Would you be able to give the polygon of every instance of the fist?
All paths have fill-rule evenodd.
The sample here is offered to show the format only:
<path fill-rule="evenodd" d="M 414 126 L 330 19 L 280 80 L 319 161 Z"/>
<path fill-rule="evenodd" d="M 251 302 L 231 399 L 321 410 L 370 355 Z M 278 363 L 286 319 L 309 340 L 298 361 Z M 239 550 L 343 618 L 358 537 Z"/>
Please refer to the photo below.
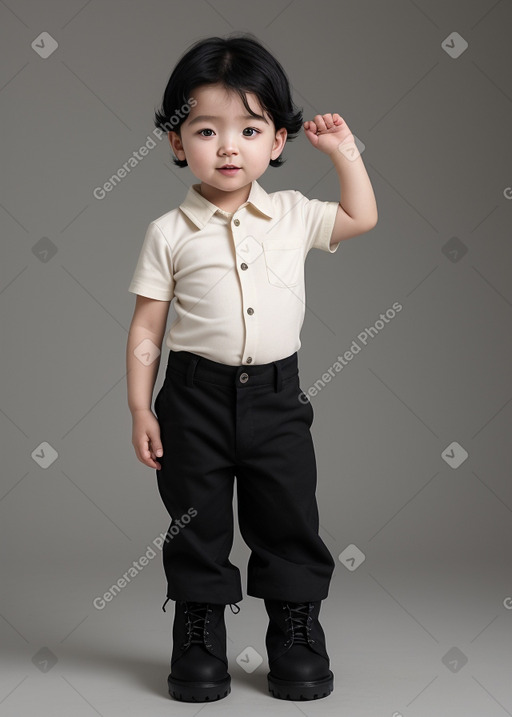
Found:
<path fill-rule="evenodd" d="M 328 113 L 322 115 L 318 114 L 311 120 L 304 122 L 304 127 L 305 133 L 308 139 L 314 147 L 327 154 L 331 154 L 337 151 L 340 143 L 349 138 L 353 140 L 353 136 L 347 124 L 339 114 L 336 113 L 332 114 Z"/>

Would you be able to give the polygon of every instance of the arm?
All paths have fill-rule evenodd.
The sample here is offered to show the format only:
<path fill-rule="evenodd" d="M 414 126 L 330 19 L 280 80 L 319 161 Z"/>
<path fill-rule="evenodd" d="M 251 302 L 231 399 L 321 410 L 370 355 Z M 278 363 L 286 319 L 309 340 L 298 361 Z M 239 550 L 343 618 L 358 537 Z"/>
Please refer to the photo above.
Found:
<path fill-rule="evenodd" d="M 146 365 L 135 355 L 134 351 L 144 339 L 149 339 L 160 351 L 165 330 L 170 301 L 160 301 L 137 295 L 136 304 L 129 331 L 126 352 L 127 384 L 128 405 L 133 419 L 133 433 L 132 440 L 138 459 L 150 467 L 160 469 L 160 465 L 154 460 L 157 450 L 161 448 L 159 425 L 151 409 L 152 395 L 160 361 L 160 356 Z"/>
<path fill-rule="evenodd" d="M 353 135 L 344 121 L 338 114 L 316 115 L 314 121 L 308 121 L 304 123 L 306 135 L 314 147 L 327 154 L 331 159 L 336 169 L 339 179 L 341 196 L 331 238 L 331 247 L 343 240 L 371 230 L 378 222 L 378 213 L 374 192 L 361 156 L 355 143 Z"/>

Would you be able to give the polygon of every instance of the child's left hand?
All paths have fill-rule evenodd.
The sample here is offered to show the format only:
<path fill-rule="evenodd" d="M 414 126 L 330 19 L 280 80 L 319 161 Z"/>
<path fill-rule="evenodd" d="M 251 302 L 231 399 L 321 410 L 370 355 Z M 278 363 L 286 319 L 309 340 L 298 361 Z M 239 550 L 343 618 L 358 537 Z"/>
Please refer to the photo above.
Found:
<path fill-rule="evenodd" d="M 332 114 L 328 113 L 323 115 L 316 115 L 313 120 L 304 122 L 304 128 L 306 136 L 313 146 L 323 152 L 329 155 L 337 151 L 340 143 L 348 139 L 354 141 L 353 135 L 342 117 L 336 113 Z"/>

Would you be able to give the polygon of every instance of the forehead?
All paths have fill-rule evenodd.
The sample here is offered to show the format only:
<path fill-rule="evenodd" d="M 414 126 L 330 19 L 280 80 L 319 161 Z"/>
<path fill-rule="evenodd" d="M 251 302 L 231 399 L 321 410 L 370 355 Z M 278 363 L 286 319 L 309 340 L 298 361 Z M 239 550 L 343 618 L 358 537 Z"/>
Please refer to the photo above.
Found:
<path fill-rule="evenodd" d="M 219 84 L 201 85 L 193 90 L 190 95 L 198 102 L 191 110 L 189 115 L 191 119 L 198 114 L 213 114 L 217 115 L 222 114 L 231 115 L 235 112 L 246 115 L 247 111 L 238 93 Z M 261 105 L 256 95 L 246 91 L 246 99 L 252 111 L 259 114 L 263 114 Z"/>

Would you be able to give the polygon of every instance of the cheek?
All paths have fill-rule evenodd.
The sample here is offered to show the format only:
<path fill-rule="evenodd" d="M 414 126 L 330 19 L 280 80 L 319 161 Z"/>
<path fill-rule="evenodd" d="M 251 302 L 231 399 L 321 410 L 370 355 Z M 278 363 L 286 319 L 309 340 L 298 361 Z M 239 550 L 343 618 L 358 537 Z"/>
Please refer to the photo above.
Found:
<path fill-rule="evenodd" d="M 273 141 L 268 141 L 264 144 L 262 143 L 257 149 L 255 155 L 255 159 L 262 165 L 266 166 L 270 157 L 273 147 Z"/>
<path fill-rule="evenodd" d="M 189 163 L 199 166 L 206 162 L 211 153 L 206 143 L 200 143 L 192 142 L 188 147 L 188 151 L 185 149 Z"/>

